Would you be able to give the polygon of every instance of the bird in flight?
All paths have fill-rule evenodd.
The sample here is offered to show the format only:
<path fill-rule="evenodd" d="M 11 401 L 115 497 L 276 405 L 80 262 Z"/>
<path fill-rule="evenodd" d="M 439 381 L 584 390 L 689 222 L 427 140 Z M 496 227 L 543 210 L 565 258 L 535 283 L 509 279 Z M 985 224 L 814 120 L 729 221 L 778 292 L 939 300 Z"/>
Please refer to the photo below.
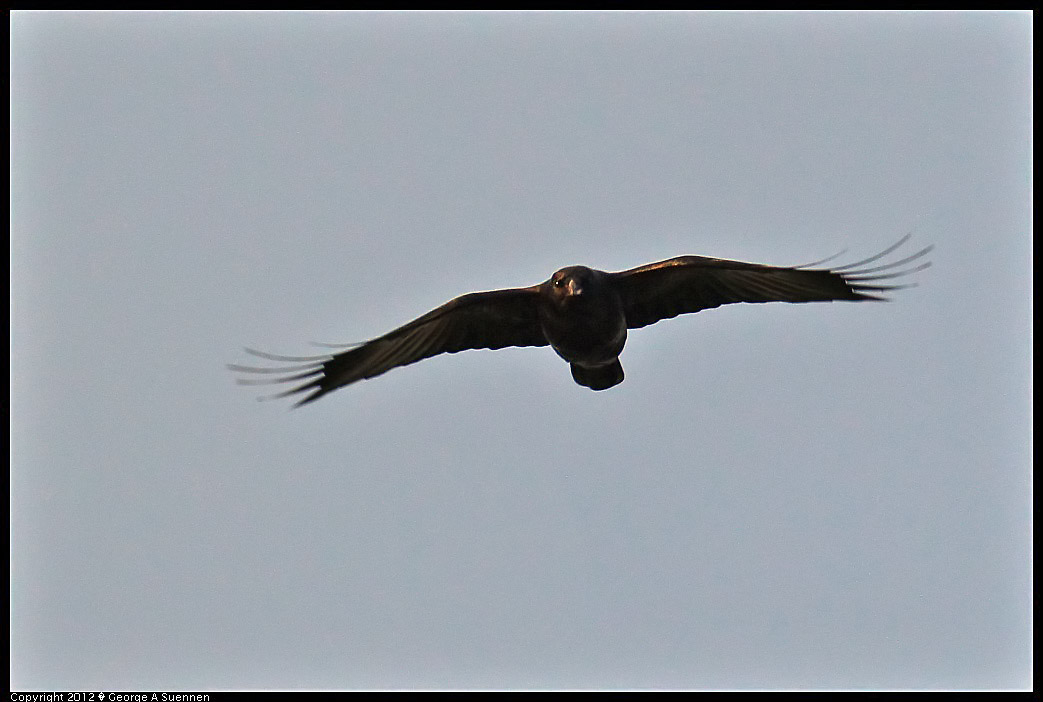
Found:
<path fill-rule="evenodd" d="M 297 405 L 307 404 L 338 388 L 436 355 L 472 349 L 549 346 L 570 365 L 575 383 L 596 391 L 609 389 L 625 379 L 619 358 L 629 331 L 683 314 L 693 313 L 731 303 L 862 301 L 887 299 L 882 295 L 914 284 L 895 285 L 889 281 L 927 268 L 931 264 L 921 259 L 932 250 L 930 246 L 898 260 L 871 266 L 895 251 L 909 239 L 908 235 L 875 256 L 854 263 L 830 268 L 818 267 L 837 256 L 801 266 L 779 267 L 699 256 L 683 256 L 619 272 L 606 272 L 582 266 L 570 266 L 556 271 L 547 281 L 528 287 L 464 294 L 388 333 L 339 353 L 308 357 L 281 356 L 246 348 L 248 354 L 270 361 L 295 364 L 275 367 L 227 366 L 238 373 L 276 375 L 275 379 L 239 378 L 239 384 L 252 385 L 298 381 L 299 385 L 270 398 L 303 394 Z"/>

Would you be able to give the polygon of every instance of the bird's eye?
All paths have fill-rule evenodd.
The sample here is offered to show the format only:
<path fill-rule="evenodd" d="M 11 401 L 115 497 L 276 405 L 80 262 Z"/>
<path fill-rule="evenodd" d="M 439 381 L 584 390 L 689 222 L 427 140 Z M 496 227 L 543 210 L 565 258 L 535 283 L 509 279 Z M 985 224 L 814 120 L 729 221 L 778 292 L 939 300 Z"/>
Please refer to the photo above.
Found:
<path fill-rule="evenodd" d="M 562 278 L 558 278 L 553 280 L 553 285 L 556 287 L 562 287 L 564 283 Z"/>

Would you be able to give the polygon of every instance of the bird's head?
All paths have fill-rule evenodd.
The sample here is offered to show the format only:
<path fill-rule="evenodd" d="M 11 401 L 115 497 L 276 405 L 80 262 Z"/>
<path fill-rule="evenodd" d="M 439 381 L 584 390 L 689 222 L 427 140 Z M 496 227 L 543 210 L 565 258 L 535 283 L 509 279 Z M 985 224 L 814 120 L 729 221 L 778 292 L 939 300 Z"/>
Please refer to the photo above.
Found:
<path fill-rule="evenodd" d="M 598 272 L 583 266 L 571 266 L 559 270 L 553 274 L 547 283 L 546 287 L 551 298 L 560 304 L 572 304 L 588 298 L 598 290 L 600 281 L 598 276 Z"/>

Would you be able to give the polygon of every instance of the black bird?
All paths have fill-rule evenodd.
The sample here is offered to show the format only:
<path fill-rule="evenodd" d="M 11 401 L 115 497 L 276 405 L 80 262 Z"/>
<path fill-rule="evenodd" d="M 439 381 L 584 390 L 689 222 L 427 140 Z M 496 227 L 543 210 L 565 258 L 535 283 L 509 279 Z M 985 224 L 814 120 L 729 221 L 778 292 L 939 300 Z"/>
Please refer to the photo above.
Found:
<path fill-rule="evenodd" d="M 274 397 L 307 393 L 297 404 L 306 404 L 338 388 L 438 354 L 477 349 L 550 345 L 569 364 L 576 384 L 601 391 L 621 383 L 625 377 L 619 359 L 628 331 L 665 319 L 733 303 L 885 300 L 881 293 L 912 286 L 880 283 L 928 268 L 929 261 L 904 270 L 895 270 L 918 260 L 932 250 L 930 246 L 897 261 L 873 267 L 865 267 L 893 252 L 909 239 L 910 234 L 879 254 L 856 263 L 830 268 L 813 268 L 837 257 L 795 267 L 778 267 L 698 256 L 684 256 L 615 273 L 578 266 L 563 267 L 543 283 L 528 287 L 467 294 L 456 298 L 397 329 L 341 353 L 312 357 L 281 356 L 248 349 L 248 353 L 268 360 L 300 364 L 287 367 L 228 366 L 234 371 L 283 375 L 273 380 L 239 379 L 241 385 L 302 381 L 300 385 Z"/>

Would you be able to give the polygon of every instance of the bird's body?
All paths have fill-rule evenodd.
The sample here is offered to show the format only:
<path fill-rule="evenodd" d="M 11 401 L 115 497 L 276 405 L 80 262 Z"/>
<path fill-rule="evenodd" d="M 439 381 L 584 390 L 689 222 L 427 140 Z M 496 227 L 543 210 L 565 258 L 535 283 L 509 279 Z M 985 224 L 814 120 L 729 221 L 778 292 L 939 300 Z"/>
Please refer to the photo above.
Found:
<path fill-rule="evenodd" d="M 239 380 L 244 384 L 303 381 L 301 385 L 279 395 L 309 392 L 298 404 L 308 403 L 337 388 L 438 354 L 473 349 L 496 349 L 512 346 L 549 346 L 570 365 L 575 383 L 596 390 L 610 389 L 625 378 L 619 358 L 627 339 L 627 330 L 639 328 L 667 318 L 737 302 L 789 302 L 881 300 L 880 293 L 908 286 L 877 283 L 924 269 L 930 263 L 921 263 L 907 270 L 894 270 L 926 255 L 931 246 L 895 262 L 871 268 L 863 267 L 896 250 L 909 236 L 884 251 L 860 262 L 830 269 L 806 267 L 777 267 L 697 256 L 684 256 L 615 273 L 575 265 L 558 270 L 546 282 L 528 287 L 467 294 L 453 300 L 387 334 L 338 354 L 316 357 L 285 357 L 246 349 L 250 354 L 270 360 L 301 363 L 293 367 L 265 368 L 231 365 L 233 371 L 282 375 L 274 380 Z"/>
<path fill-rule="evenodd" d="M 572 266 L 556 272 L 548 282 L 541 285 L 539 293 L 544 303 L 539 306 L 540 325 L 545 338 L 559 356 L 570 363 L 573 376 L 577 383 L 595 390 L 607 389 L 623 381 L 623 372 L 618 358 L 625 344 L 627 333 L 627 321 L 621 300 L 603 272 L 581 266 Z"/>

